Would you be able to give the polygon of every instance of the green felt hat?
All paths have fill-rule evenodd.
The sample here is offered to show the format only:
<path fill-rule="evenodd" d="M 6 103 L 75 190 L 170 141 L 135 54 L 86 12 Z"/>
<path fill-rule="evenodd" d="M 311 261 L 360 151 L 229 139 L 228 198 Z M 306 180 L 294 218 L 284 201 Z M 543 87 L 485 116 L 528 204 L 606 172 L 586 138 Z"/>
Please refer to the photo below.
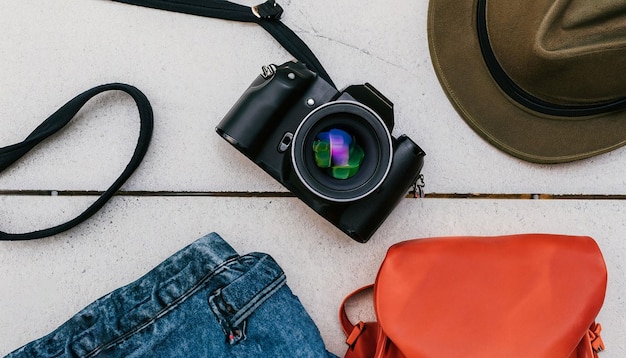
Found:
<path fill-rule="evenodd" d="M 441 85 L 454 106 L 471 128 L 496 147 L 523 160 L 541 163 L 556 163 L 578 160 L 610 151 L 626 144 L 626 0 L 529 0 L 525 1 L 481 0 L 430 0 L 428 24 L 429 45 L 433 64 Z"/>

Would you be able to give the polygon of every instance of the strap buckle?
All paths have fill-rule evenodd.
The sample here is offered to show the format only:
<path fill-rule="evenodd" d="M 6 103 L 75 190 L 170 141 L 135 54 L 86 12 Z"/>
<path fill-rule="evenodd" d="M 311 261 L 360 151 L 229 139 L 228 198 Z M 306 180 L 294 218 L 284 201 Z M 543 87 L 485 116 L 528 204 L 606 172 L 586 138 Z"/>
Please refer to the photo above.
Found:
<path fill-rule="evenodd" d="M 255 16 L 260 19 L 280 19 L 283 12 L 283 8 L 273 0 L 269 0 L 264 3 L 252 7 L 252 11 Z"/>
<path fill-rule="evenodd" d="M 364 322 L 360 321 L 353 327 L 353 328 L 346 340 L 346 343 L 351 347 L 353 346 L 358 338 L 364 330 L 366 326 Z"/>
<path fill-rule="evenodd" d="M 598 353 L 604 350 L 605 350 L 604 342 L 603 341 L 600 335 L 601 329 L 602 329 L 600 324 L 598 323 L 593 323 L 589 329 L 588 334 L 591 344 L 594 353 Z"/>

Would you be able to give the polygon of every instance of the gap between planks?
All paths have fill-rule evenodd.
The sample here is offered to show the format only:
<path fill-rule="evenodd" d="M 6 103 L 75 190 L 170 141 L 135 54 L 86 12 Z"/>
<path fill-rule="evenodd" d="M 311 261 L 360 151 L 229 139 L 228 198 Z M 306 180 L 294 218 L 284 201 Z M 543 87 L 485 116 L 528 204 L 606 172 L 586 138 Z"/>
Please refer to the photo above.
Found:
<path fill-rule="evenodd" d="M 453 199 L 498 199 L 521 200 L 626 200 L 626 194 L 552 194 L 540 193 L 530 194 L 482 193 L 426 193 L 424 198 Z M 161 197 L 226 197 L 253 198 L 258 197 L 262 198 L 269 197 L 294 197 L 294 195 L 288 192 L 246 192 L 240 191 L 218 192 L 190 191 L 119 191 L 114 195 L 118 196 Z M 98 191 L 91 191 L 69 190 L 62 191 L 50 190 L 0 190 L 0 195 L 7 196 L 100 196 L 104 192 Z M 406 197 L 409 198 L 415 198 L 414 192 L 409 192 Z"/>

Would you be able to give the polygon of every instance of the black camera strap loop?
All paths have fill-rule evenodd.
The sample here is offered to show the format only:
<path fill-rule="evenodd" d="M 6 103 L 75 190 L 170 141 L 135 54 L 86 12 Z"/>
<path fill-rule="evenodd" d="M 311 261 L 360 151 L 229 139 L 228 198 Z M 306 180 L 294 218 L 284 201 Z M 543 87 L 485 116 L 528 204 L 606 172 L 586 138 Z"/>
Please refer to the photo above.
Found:
<path fill-rule="evenodd" d="M 105 91 L 119 90 L 128 93 L 137 104 L 141 123 L 139 138 L 132 158 L 118 179 L 93 203 L 85 211 L 75 218 L 65 223 L 46 229 L 25 233 L 7 233 L 0 230 L 0 241 L 32 240 L 52 236 L 65 231 L 83 222 L 96 213 L 121 187 L 139 165 L 147 151 L 153 131 L 153 115 L 151 106 L 145 95 L 135 87 L 120 83 L 113 83 L 96 87 L 82 93 L 67 103 L 49 117 L 40 125 L 22 142 L 2 148 L 0 148 L 0 172 L 6 169 L 38 144 L 67 125 L 88 100 Z M 306 44 L 290 29 L 279 20 L 283 10 L 274 0 L 269 0 L 262 4 L 252 7 L 241 5 L 224 0 L 112 0 L 119 2 L 170 11 L 234 21 L 257 23 L 273 36 L 289 53 L 316 73 L 331 85 L 335 87 L 330 77 L 317 58 Z"/>
<path fill-rule="evenodd" d="M 280 20 L 283 10 L 274 0 L 269 0 L 262 4 L 252 7 L 242 5 L 223 0 L 112 0 L 119 2 L 152 8 L 201 16 L 234 21 L 257 23 L 269 33 L 292 55 L 298 60 L 306 64 L 308 68 L 315 72 L 328 83 L 335 87 L 330 77 L 317 58 L 304 41 Z"/>
<path fill-rule="evenodd" d="M 49 117 L 40 125 L 23 141 L 0 149 L 0 173 L 41 142 L 64 127 L 91 98 L 103 92 L 117 90 L 125 92 L 133 98 L 137 105 L 141 122 L 138 142 L 130 161 L 117 180 L 93 203 L 82 214 L 67 222 L 50 228 L 27 233 L 12 234 L 0 231 L 0 240 L 11 241 L 37 239 L 52 236 L 67 230 L 83 222 L 97 212 L 121 187 L 140 164 L 148 149 L 153 130 L 153 113 L 150 103 L 144 94 L 135 87 L 120 83 L 113 83 L 96 87 L 84 92 L 68 102 Z"/>

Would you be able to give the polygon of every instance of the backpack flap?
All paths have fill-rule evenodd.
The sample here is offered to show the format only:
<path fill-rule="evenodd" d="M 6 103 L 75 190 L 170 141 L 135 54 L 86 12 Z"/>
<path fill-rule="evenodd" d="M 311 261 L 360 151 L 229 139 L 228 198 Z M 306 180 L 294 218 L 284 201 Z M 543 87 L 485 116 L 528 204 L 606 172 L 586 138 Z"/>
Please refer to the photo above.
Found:
<path fill-rule="evenodd" d="M 595 241 L 589 237 L 537 234 L 493 237 L 456 237 L 419 239 L 398 243 L 390 248 L 378 274 L 374 290 L 374 303 L 378 321 L 385 333 L 405 356 L 414 358 L 427 357 L 576 357 L 579 344 L 586 338 L 603 303 L 607 281 L 606 267 L 601 253 Z"/>

